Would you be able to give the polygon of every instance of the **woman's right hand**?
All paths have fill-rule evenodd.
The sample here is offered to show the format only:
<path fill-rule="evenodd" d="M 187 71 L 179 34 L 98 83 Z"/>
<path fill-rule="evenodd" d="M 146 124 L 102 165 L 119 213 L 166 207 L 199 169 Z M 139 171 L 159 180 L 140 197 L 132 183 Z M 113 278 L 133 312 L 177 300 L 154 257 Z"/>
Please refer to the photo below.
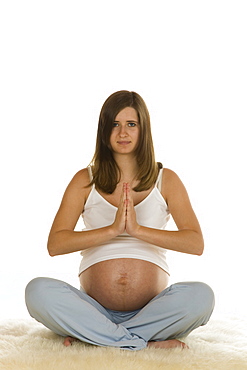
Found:
<path fill-rule="evenodd" d="M 114 223 L 113 222 L 112 226 L 114 230 L 117 235 L 123 234 L 126 228 L 126 210 L 127 206 L 126 191 L 126 185 L 124 182 L 119 204 Z"/>

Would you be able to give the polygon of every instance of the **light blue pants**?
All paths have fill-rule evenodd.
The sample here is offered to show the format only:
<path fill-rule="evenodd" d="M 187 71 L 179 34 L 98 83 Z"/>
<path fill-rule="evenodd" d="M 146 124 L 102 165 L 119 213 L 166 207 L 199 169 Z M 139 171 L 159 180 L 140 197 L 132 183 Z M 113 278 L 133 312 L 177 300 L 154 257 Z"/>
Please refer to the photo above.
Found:
<path fill-rule="evenodd" d="M 31 316 L 54 332 L 62 336 L 70 336 L 91 344 L 102 346 L 111 346 L 131 350 L 139 350 L 146 347 L 148 341 L 158 341 L 179 338 L 186 336 L 196 328 L 207 323 L 212 313 L 214 306 L 214 294 L 210 287 L 204 283 L 194 282 L 179 283 L 170 286 L 155 297 L 143 308 L 135 311 L 114 311 L 105 308 L 83 291 L 75 288 L 64 282 L 48 278 L 36 278 L 27 285 L 26 292 L 26 302 L 28 310 Z"/>

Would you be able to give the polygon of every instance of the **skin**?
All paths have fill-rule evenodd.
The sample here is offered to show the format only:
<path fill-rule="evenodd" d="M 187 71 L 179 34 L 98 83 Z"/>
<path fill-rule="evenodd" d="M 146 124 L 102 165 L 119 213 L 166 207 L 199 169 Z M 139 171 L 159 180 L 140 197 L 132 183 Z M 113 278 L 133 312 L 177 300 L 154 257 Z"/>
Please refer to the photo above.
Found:
<path fill-rule="evenodd" d="M 202 233 L 197 219 L 191 206 L 187 192 L 179 177 L 172 171 L 168 169 L 163 170 L 162 188 L 161 193 L 167 203 L 172 216 L 177 226 L 177 231 L 158 230 L 139 225 L 136 219 L 135 206 L 145 199 L 152 189 L 138 193 L 132 190 L 137 184 L 135 176 L 137 172 L 137 164 L 135 156 L 135 150 L 138 144 L 140 130 L 137 113 L 133 108 L 128 107 L 124 109 L 116 116 L 110 138 L 110 142 L 114 157 L 121 171 L 121 179 L 113 194 L 105 194 L 97 190 L 109 203 L 116 207 L 116 216 L 113 224 L 99 229 L 80 232 L 73 231 L 82 212 L 91 189 L 86 187 L 89 182 L 88 169 L 83 169 L 76 174 L 68 186 L 66 190 L 59 209 L 52 226 L 48 240 L 48 250 L 51 256 L 59 255 L 78 251 L 99 245 L 112 239 L 126 231 L 129 235 L 146 242 L 151 243 L 166 249 L 190 254 L 201 255 L 204 247 Z M 131 310 L 141 308 L 168 286 L 169 275 L 157 266 L 146 261 L 124 258 L 100 262 L 90 267 L 80 275 L 80 282 L 87 293 L 107 308 L 118 310 Z M 177 340 L 149 342 L 148 346 L 156 348 L 170 348 L 179 347 L 186 348 L 185 344 Z M 64 342 L 65 346 L 71 345 L 75 338 L 67 337 Z"/>

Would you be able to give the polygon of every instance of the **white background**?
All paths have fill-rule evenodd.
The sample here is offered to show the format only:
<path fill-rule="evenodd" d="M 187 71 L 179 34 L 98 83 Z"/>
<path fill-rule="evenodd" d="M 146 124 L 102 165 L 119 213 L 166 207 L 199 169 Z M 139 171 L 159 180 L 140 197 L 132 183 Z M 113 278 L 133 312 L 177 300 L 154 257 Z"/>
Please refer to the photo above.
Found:
<path fill-rule="evenodd" d="M 247 3 L 239 0 L 175 1 L 143 0 L 105 1 L 19 1 L 3 0 L 0 4 L 0 56 L 1 186 L 0 199 L 1 211 L 0 306 L 1 318 L 28 317 L 24 302 L 24 289 L 29 280 L 38 276 L 48 276 L 65 280 L 78 287 L 77 273 L 81 255 L 75 254 L 51 258 L 47 254 L 46 243 L 49 230 L 67 184 L 76 172 L 89 164 L 94 152 L 98 115 L 104 101 L 112 93 L 120 89 L 134 90 L 144 98 L 150 111 L 157 160 L 178 173 L 187 189 L 204 233 L 206 253 L 201 257 L 168 252 L 172 282 L 184 280 L 201 280 L 211 285 L 216 295 L 216 312 L 239 314 L 246 313 L 246 236 L 247 178 L 246 174 L 247 72 Z M 173 229 L 174 225 L 170 223 L 167 228 Z M 77 229 L 84 228 L 81 222 Z"/>

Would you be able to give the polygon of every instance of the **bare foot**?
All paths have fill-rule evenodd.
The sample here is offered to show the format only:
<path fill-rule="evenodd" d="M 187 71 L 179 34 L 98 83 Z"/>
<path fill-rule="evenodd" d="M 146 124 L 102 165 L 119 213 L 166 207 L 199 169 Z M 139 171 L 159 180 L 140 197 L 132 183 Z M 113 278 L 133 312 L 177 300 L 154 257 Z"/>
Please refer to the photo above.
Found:
<path fill-rule="evenodd" d="M 64 343 L 63 341 L 64 346 L 68 347 L 72 345 L 73 342 L 78 341 L 78 339 L 70 337 L 71 336 L 69 336 L 65 338 Z"/>
<path fill-rule="evenodd" d="M 165 349 L 176 348 L 181 348 L 185 349 L 186 348 L 188 349 L 189 347 L 184 343 L 178 340 L 174 339 L 175 340 L 157 341 L 152 341 L 148 342 L 148 347 L 153 348 L 161 348 Z"/>

